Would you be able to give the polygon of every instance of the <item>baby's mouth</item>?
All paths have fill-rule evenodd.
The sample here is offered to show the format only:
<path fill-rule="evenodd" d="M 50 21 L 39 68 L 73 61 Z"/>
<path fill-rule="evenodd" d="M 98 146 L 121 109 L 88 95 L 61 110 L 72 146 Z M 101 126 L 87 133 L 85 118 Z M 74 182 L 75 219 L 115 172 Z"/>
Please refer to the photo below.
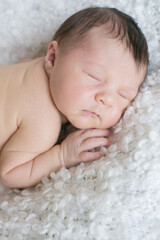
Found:
<path fill-rule="evenodd" d="M 82 110 L 83 114 L 86 116 L 95 116 L 99 117 L 100 116 L 96 113 L 91 111 L 86 110 Z"/>

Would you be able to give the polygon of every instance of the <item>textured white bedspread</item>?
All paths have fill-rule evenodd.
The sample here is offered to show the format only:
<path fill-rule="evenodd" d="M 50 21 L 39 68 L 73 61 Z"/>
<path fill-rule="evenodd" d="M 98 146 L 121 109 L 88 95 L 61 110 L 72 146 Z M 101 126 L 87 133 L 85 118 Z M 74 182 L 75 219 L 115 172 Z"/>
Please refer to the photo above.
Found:
<path fill-rule="evenodd" d="M 41 55 L 45 50 L 55 30 L 69 16 L 80 9 L 93 5 L 115 7 L 133 16 L 138 22 L 146 36 L 149 45 L 150 61 L 149 71 L 146 81 L 143 85 L 138 96 L 126 112 L 123 118 L 114 128 L 113 144 L 106 150 L 106 156 L 100 160 L 89 164 L 82 164 L 69 170 L 63 169 L 56 174 L 52 173 L 50 179 L 45 178 L 38 186 L 21 191 L 16 189 L 12 190 L 0 186 L 0 240 L 69 240 L 160 240 L 160 234 L 160 0 L 83 0 L 44 0 L 0 0 L 0 64 L 13 63 L 24 57 L 36 57 Z"/>

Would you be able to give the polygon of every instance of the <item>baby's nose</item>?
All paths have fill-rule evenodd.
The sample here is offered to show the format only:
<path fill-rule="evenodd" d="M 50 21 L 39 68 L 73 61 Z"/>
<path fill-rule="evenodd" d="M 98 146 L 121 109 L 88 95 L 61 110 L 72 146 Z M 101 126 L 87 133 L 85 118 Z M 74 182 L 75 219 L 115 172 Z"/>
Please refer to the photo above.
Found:
<path fill-rule="evenodd" d="M 98 93 L 95 98 L 96 98 L 96 101 L 101 104 L 105 105 L 107 107 L 111 107 L 113 106 L 115 101 L 115 97 L 114 93 L 107 93 L 103 92 L 105 93 Z"/>

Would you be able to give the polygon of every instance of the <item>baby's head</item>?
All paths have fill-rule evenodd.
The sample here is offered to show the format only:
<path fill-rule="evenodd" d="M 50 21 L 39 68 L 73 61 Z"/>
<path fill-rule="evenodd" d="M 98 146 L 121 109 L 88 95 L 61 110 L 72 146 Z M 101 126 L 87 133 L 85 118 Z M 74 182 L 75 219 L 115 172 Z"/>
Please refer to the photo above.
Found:
<path fill-rule="evenodd" d="M 62 24 L 55 34 L 52 41 L 49 45 L 45 58 L 45 69 L 50 81 L 50 88 L 52 97 L 55 104 L 58 109 L 67 120 L 73 125 L 78 128 L 84 129 L 91 128 L 98 128 L 103 129 L 112 127 L 120 118 L 125 110 L 137 95 L 140 86 L 144 80 L 147 72 L 148 62 L 148 52 L 147 43 L 142 32 L 133 19 L 129 16 L 113 8 L 104 8 L 94 7 L 82 10 L 73 15 Z"/>

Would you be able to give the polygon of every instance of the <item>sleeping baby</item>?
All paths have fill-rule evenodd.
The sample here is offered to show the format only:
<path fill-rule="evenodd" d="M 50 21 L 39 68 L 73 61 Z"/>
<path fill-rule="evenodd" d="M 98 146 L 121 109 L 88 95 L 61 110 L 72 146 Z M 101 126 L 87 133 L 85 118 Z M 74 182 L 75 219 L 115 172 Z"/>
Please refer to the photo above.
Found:
<path fill-rule="evenodd" d="M 0 66 L 0 182 L 6 186 L 12 188 L 23 188 L 32 186 L 40 182 L 43 176 L 49 176 L 50 172 L 55 172 L 59 170 L 63 167 L 69 168 L 77 165 L 82 162 L 87 162 L 100 159 L 104 154 L 101 150 L 100 146 L 108 146 L 112 143 L 109 138 L 111 134 L 110 128 L 117 123 L 126 109 L 136 96 L 140 87 L 146 76 L 148 64 L 148 50 L 146 41 L 142 32 L 133 19 L 129 16 L 114 8 L 108 8 L 92 7 L 80 11 L 68 18 L 58 29 L 49 45 L 45 56 L 34 59 L 28 59 L 16 64 Z M 59 144 L 57 142 L 62 126 L 68 122 L 71 123 L 77 130 L 71 133 Z M 94 151 L 91 150 L 97 148 L 100 150 Z"/>

